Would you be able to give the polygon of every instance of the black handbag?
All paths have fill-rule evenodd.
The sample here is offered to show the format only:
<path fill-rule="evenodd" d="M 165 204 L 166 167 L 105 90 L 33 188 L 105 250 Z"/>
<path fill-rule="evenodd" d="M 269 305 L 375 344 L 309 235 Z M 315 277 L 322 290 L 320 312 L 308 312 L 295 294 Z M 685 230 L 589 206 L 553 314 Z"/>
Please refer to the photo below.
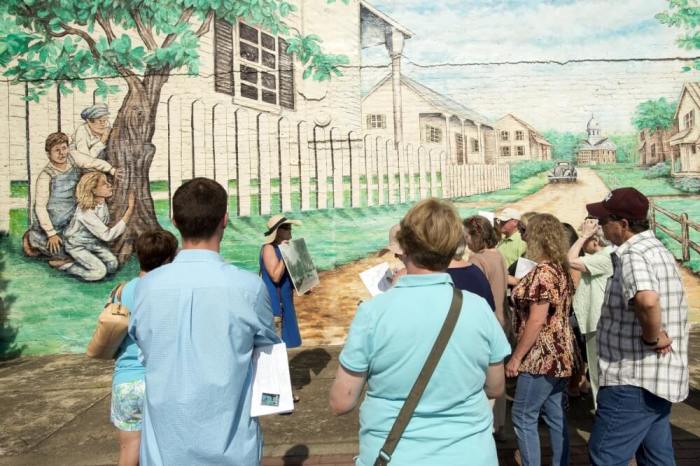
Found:
<path fill-rule="evenodd" d="M 395 450 L 422 396 L 455 328 L 462 306 L 463 296 L 461 291 L 453 287 L 453 295 L 450 307 L 444 323 L 420 373 L 400 411 L 373 466 L 385 466 L 391 461 L 391 457 Z"/>

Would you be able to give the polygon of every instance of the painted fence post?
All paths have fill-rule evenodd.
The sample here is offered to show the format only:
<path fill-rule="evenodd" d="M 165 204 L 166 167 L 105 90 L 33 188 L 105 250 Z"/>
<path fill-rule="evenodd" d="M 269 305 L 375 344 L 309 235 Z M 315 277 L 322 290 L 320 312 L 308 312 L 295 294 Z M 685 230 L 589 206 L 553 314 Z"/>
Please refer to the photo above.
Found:
<path fill-rule="evenodd" d="M 372 192 L 373 190 L 374 177 L 372 169 L 372 163 L 373 159 L 372 155 L 374 146 L 371 136 L 368 134 L 363 137 L 363 150 L 365 161 L 364 159 L 366 185 L 367 205 L 368 207 L 374 205 Z"/>
<path fill-rule="evenodd" d="M 333 208 L 344 208 L 344 168 L 345 154 L 344 139 L 341 130 L 335 127 L 330 130 L 330 140 L 331 166 L 333 181 Z"/>
<path fill-rule="evenodd" d="M 10 142 L 10 116 L 9 111 L 10 103 L 9 82 L 4 82 L 0 94 L 0 121 L 2 125 L 0 133 L 5 135 L 4 141 L 0 145 L 0 232 L 9 232 L 10 226 L 11 193 L 10 154 L 11 145 Z"/>
<path fill-rule="evenodd" d="M 225 104 L 217 103 L 211 108 L 211 120 L 212 124 L 211 137 L 212 171 L 212 178 L 216 181 L 223 187 L 229 196 L 229 178 L 228 171 L 229 147 L 227 135 L 228 131 L 228 125 Z"/>
<path fill-rule="evenodd" d="M 252 137 L 252 131 L 254 127 L 251 121 L 252 116 L 245 108 L 238 108 L 235 110 L 236 136 L 235 151 L 236 155 L 236 180 L 238 203 L 238 216 L 251 216 L 251 193 L 250 184 L 252 167 L 251 160 L 251 154 L 255 153 L 256 148 L 252 147 L 254 140 Z"/>
<path fill-rule="evenodd" d="M 419 146 L 417 153 L 417 160 L 419 176 L 419 189 L 418 191 L 419 199 L 425 199 L 427 196 L 427 178 L 425 170 L 424 161 L 426 157 L 427 152 L 423 146 Z M 428 174 L 430 171 L 429 166 L 428 168 Z"/>
<path fill-rule="evenodd" d="M 387 164 L 383 163 L 386 159 L 385 144 L 382 143 L 382 138 L 378 135 L 374 141 L 375 150 L 374 151 L 376 164 L 375 165 L 377 177 L 377 204 L 381 205 L 385 204 L 384 187 L 383 189 L 384 179 L 382 173 L 382 168 L 386 168 Z"/>
<path fill-rule="evenodd" d="M 351 207 L 361 207 L 361 168 L 360 170 L 361 165 L 358 163 L 357 156 L 360 152 L 359 147 L 353 148 L 354 141 L 361 141 L 356 133 L 352 131 L 348 133 L 348 152 L 349 168 L 351 183 Z M 368 173 L 366 169 L 364 173 Z"/>
<path fill-rule="evenodd" d="M 393 160 L 395 159 L 395 155 L 396 151 L 394 143 L 392 139 L 388 139 L 385 143 L 386 165 L 387 183 L 388 191 L 388 195 L 387 204 L 394 204 L 396 201 L 396 196 L 394 190 L 395 178 L 394 180 Z"/>
<path fill-rule="evenodd" d="M 687 213 L 683 213 L 680 215 L 681 235 L 682 243 L 681 241 L 682 249 L 682 260 L 685 262 L 690 260 L 689 237 L 689 232 L 688 217 Z"/>
<path fill-rule="evenodd" d="M 270 117 L 265 113 L 258 113 L 257 117 L 258 165 L 258 190 L 260 203 L 260 207 L 259 211 L 260 215 L 269 215 L 271 212 L 271 185 L 272 181 L 271 166 L 273 152 L 275 155 L 274 159 L 277 159 L 277 152 L 271 140 L 272 136 L 271 132 L 275 130 L 270 121 Z"/>
<path fill-rule="evenodd" d="M 278 120 L 277 141 L 279 161 L 280 187 L 280 204 L 282 212 L 288 212 L 292 210 L 292 199 L 291 195 L 292 191 L 291 172 L 291 137 L 290 124 L 287 118 L 283 117 Z"/>
<path fill-rule="evenodd" d="M 302 211 L 310 210 L 310 201 L 311 197 L 310 182 L 310 172 L 311 166 L 310 162 L 309 139 L 309 128 L 306 122 L 300 121 L 297 125 L 298 155 L 300 186 L 300 207 Z"/>
<path fill-rule="evenodd" d="M 316 186 L 316 197 L 317 201 L 316 206 L 317 209 L 324 209 L 328 207 L 327 202 L 327 193 L 328 189 L 327 180 L 327 165 L 328 155 L 327 146 L 328 142 L 325 136 L 325 128 L 318 126 L 314 126 L 314 147 Z"/>

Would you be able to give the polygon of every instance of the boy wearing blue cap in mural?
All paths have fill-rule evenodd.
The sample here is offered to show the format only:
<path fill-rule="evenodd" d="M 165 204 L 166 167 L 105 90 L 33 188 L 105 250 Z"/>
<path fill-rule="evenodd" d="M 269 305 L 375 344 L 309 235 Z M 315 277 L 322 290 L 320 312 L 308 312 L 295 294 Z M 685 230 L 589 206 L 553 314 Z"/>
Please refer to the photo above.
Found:
<path fill-rule="evenodd" d="M 96 104 L 84 109 L 81 113 L 81 117 L 85 122 L 76 129 L 72 136 L 71 149 L 73 153 L 78 153 L 95 158 L 106 160 L 106 153 L 105 149 L 111 129 L 109 119 L 110 113 L 106 104 Z"/>
<path fill-rule="evenodd" d="M 30 228 L 23 237 L 23 248 L 26 255 L 33 257 L 41 255 L 49 257 L 49 264 L 54 267 L 60 267 L 68 261 L 64 251 L 62 234 L 74 215 L 76 207 L 75 189 L 83 171 L 95 170 L 115 176 L 119 178 L 123 176 L 123 169 L 115 169 L 106 161 L 85 156 L 78 153 L 69 153 L 68 136 L 60 131 L 49 135 L 45 142 L 45 148 L 49 162 L 41 171 L 35 181 L 34 209 Z"/>

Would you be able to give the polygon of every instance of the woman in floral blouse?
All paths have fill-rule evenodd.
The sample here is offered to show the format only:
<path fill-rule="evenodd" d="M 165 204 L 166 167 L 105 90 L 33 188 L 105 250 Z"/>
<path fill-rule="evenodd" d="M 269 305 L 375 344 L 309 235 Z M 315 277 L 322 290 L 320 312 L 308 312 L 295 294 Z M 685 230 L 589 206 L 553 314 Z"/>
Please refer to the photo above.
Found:
<path fill-rule="evenodd" d="M 569 320 L 572 297 L 574 291 L 567 260 L 568 243 L 564 227 L 553 215 L 539 214 L 530 220 L 524 239 L 527 243 L 527 256 L 538 264 L 519 283 L 511 292 L 515 305 L 515 327 L 518 343 L 506 367 L 507 377 L 518 377 L 512 412 L 512 417 L 523 466 L 540 465 L 540 450 L 538 430 L 538 419 L 541 413 L 549 429 L 552 454 L 551 464 L 555 466 L 568 464 L 569 455 L 567 426 L 564 414 L 565 389 L 573 368 L 573 336 Z"/>

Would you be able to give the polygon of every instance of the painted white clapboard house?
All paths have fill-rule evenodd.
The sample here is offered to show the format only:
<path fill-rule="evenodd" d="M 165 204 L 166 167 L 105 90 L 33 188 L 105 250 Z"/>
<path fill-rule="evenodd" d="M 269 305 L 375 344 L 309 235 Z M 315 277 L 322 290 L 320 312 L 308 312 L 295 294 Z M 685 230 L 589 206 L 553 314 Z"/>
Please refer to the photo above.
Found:
<path fill-rule="evenodd" d="M 496 160 L 500 163 L 505 162 L 516 162 L 526 160 L 551 160 L 551 143 L 545 139 L 543 135 L 539 132 L 530 124 L 512 114 L 507 114 L 496 121 L 495 125 L 498 144 L 498 148 Z"/>
<path fill-rule="evenodd" d="M 493 122 L 486 117 L 454 100 L 405 75 L 400 76 L 400 92 L 401 112 L 396 112 L 392 107 L 395 97 L 396 88 L 393 74 L 388 74 L 369 90 L 362 100 L 363 133 L 380 136 L 387 139 L 400 140 L 405 144 L 410 144 L 415 148 L 422 146 L 428 150 L 444 151 L 453 162 L 459 164 L 493 162 L 495 153 L 495 136 Z"/>
<path fill-rule="evenodd" d="M 290 27 L 304 34 L 316 34 L 322 37 L 324 50 L 329 53 L 346 55 L 350 63 L 342 69 L 343 76 L 334 76 L 331 81 L 319 82 L 302 78 L 303 68 L 286 51 L 284 39 L 240 20 L 233 24 L 218 20 L 200 42 L 200 76 L 187 76 L 180 70 L 171 77 L 163 90 L 157 117 L 157 128 L 153 140 L 157 150 L 150 172 L 150 180 L 164 180 L 171 176 L 181 180 L 193 176 L 234 177 L 238 167 L 255 179 L 257 170 L 266 170 L 259 166 L 256 135 L 238 134 L 238 151 L 250 150 L 249 159 L 236 161 L 227 156 L 236 140 L 234 133 L 242 128 L 262 128 L 258 116 L 261 112 L 269 117 L 269 124 L 274 126 L 281 116 L 290 122 L 289 128 L 295 128 L 298 121 L 306 121 L 309 128 L 319 124 L 329 130 L 334 127 L 359 133 L 362 127 L 360 70 L 362 45 L 384 43 L 392 63 L 392 73 L 400 73 L 400 61 L 404 40 L 412 36 L 411 32 L 364 0 L 328 4 L 326 0 L 290 0 L 297 8 L 286 20 Z M 38 103 L 23 103 L 24 86 L 2 83 L 0 90 L 0 133 L 10 137 L 0 139 L 0 176 L 13 181 L 24 181 L 35 176 L 47 162 L 43 148 L 45 136 L 59 129 L 70 135 L 82 122 L 79 115 L 82 109 L 102 99 L 94 95 L 94 83 L 87 80 L 88 92 L 61 96 L 52 91 Z M 125 87 L 119 78 L 109 82 L 122 86 L 122 92 L 108 97 L 106 102 L 115 116 L 123 99 Z M 240 109 L 245 111 L 234 118 L 234 113 Z M 135 31 L 133 43 L 140 43 Z M 9 186 L 4 180 L 0 185 Z"/>
<path fill-rule="evenodd" d="M 700 120 L 700 82 L 686 82 L 683 86 L 674 117 L 675 126 L 679 131 L 670 138 L 670 145 L 679 151 L 680 161 L 680 167 L 674 174 L 680 176 L 700 176 Z M 672 160 L 671 166 L 675 168 L 675 160 Z M 675 157 L 675 150 L 671 155 Z"/>

